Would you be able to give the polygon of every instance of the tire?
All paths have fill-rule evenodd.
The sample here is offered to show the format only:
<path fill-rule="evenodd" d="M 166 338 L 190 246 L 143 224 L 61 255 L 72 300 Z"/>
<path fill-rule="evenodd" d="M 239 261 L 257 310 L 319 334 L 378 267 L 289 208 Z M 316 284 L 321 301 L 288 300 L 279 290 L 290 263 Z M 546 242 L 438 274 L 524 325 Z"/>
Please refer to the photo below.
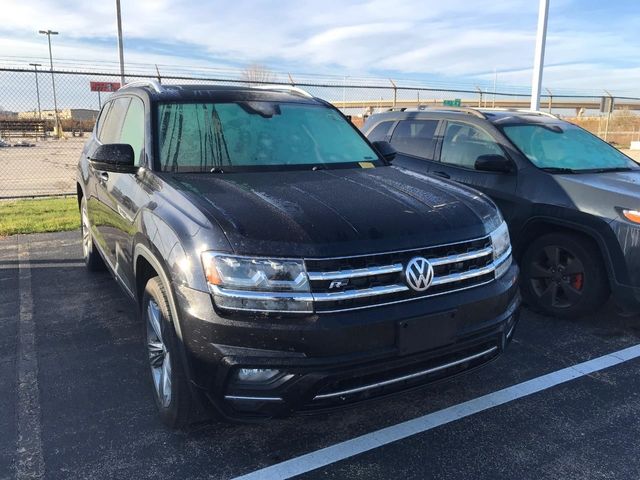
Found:
<path fill-rule="evenodd" d="M 85 196 L 83 196 L 81 200 L 80 210 L 81 218 L 80 227 L 81 225 L 81 234 L 83 258 L 87 269 L 93 272 L 105 270 L 105 264 L 100 254 L 97 250 L 94 244 L 91 232 Z"/>
<path fill-rule="evenodd" d="M 145 336 L 149 370 L 155 402 L 161 419 L 164 424 L 172 428 L 182 428 L 188 426 L 192 419 L 193 402 L 192 395 L 183 365 L 178 339 L 174 327 L 174 320 L 171 314 L 167 292 L 159 277 L 153 277 L 146 285 L 142 303 L 142 316 L 145 322 L 146 330 Z"/>
<path fill-rule="evenodd" d="M 607 273 L 599 249 L 588 238 L 575 234 L 554 233 L 544 235 L 534 240 L 522 257 L 521 266 L 522 273 L 521 288 L 526 303 L 534 310 L 555 317 L 574 319 L 586 314 L 595 312 L 605 303 L 610 293 Z"/>

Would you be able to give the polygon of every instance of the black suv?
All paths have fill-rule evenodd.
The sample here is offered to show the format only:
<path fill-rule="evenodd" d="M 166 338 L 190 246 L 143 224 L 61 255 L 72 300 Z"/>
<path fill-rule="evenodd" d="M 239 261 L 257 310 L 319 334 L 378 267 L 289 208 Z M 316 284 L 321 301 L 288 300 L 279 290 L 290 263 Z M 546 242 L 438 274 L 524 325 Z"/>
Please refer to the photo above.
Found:
<path fill-rule="evenodd" d="M 103 108 L 79 163 L 77 192 L 81 211 L 84 259 L 90 270 L 106 265 L 137 306 L 146 325 L 146 345 L 157 406 L 165 423 L 176 427 L 188 422 L 195 405 L 211 403 L 229 418 L 261 418 L 288 414 L 294 410 L 317 410 L 409 388 L 483 364 L 496 357 L 511 339 L 520 304 L 516 265 L 512 265 L 508 228 L 490 199 L 466 187 L 394 168 L 384 156 L 393 154 L 388 144 L 373 145 L 331 105 L 295 88 L 239 88 L 204 85 L 174 86 L 132 83 L 116 92 Z"/>
<path fill-rule="evenodd" d="M 599 308 L 611 293 L 625 310 L 638 311 L 640 303 L 640 167 L 621 152 L 588 132 L 555 116 L 539 112 L 492 109 L 458 109 L 419 107 L 386 112 L 370 116 L 363 128 L 370 141 L 389 141 L 399 151 L 394 164 L 418 172 L 455 180 L 484 192 L 498 204 L 509 226 L 516 258 L 522 269 L 522 291 L 526 301 L 537 310 L 556 316 L 575 317 Z"/>

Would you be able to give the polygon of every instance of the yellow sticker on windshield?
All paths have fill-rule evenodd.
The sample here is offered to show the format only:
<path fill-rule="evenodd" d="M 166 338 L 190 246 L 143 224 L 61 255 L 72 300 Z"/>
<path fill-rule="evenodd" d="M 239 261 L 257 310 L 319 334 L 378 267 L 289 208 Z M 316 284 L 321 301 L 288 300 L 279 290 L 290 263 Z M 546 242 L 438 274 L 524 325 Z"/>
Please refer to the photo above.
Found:
<path fill-rule="evenodd" d="M 374 164 L 370 162 L 359 162 L 359 164 L 361 167 L 362 168 L 374 168 Z"/>

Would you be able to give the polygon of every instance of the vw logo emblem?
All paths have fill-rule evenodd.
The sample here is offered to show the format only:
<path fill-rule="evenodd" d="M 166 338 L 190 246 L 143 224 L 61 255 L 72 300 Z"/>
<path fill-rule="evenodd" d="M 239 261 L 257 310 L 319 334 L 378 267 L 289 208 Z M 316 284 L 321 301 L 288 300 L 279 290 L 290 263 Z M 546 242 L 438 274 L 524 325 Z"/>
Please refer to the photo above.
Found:
<path fill-rule="evenodd" d="M 409 262 L 405 270 L 405 276 L 408 286 L 414 290 L 420 292 L 427 290 L 433 281 L 434 273 L 432 265 L 430 264 L 428 260 L 422 257 L 414 257 Z"/>

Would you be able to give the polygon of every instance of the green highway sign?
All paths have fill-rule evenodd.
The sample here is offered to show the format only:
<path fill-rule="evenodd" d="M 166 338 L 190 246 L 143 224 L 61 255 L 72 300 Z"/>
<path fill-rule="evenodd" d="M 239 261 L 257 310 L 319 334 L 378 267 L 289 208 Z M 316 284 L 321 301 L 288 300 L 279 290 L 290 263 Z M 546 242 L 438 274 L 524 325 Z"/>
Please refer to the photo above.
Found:
<path fill-rule="evenodd" d="M 443 106 L 461 107 L 461 99 L 457 98 L 458 99 L 450 100 L 443 100 Z"/>

